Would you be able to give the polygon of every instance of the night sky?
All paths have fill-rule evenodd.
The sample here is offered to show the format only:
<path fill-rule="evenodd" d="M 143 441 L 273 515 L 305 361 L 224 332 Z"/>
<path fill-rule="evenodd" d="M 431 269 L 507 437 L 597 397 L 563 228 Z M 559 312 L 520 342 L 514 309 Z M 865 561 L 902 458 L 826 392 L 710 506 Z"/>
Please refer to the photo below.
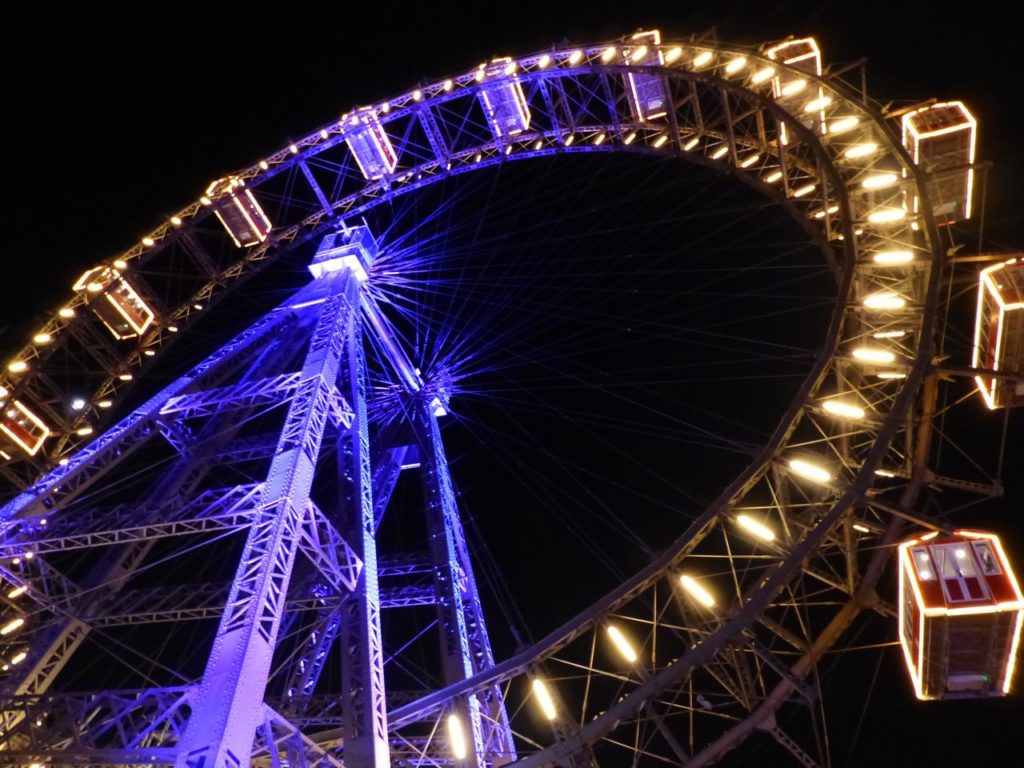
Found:
<path fill-rule="evenodd" d="M 365 12 L 355 3 L 283 3 L 267 13 L 256 3 L 180 3 L 9 3 L 0 22 L 6 199 L 0 244 L 5 278 L 0 285 L 0 349 L 10 350 L 69 293 L 68 287 L 84 269 L 136 241 L 141 234 L 196 197 L 211 180 L 246 165 L 355 106 L 382 99 L 418 83 L 465 71 L 492 56 L 532 52 L 565 41 L 584 43 L 616 37 L 643 28 L 660 27 L 664 37 L 698 35 L 715 26 L 720 40 L 749 44 L 795 35 L 816 35 L 827 62 L 837 65 L 866 57 L 869 92 L 877 100 L 901 107 L 931 98 L 965 100 L 980 120 L 979 159 L 993 162 L 985 187 L 984 249 L 1008 250 L 1024 248 L 1024 218 L 1018 203 L 1024 164 L 1020 136 L 1024 90 L 1019 83 L 1019 32 L 998 3 L 950 4 L 745 2 L 741 3 L 626 2 L 482 4 L 369 4 Z M 1014 702 L 915 704 L 894 649 L 884 662 L 865 715 L 859 704 L 834 716 L 863 721 L 857 737 L 851 725 L 833 756 L 835 766 L 947 764 L 947 758 L 981 756 L 971 766 L 1012 764 L 1014 747 L 1024 747 Z M 1024 471 L 1024 423 L 1015 412 L 1004 474 L 1008 497 L 957 518 L 962 524 L 997 526 L 1024 572 Z M 864 687 L 857 673 L 837 672 L 833 695 L 842 697 L 842 685 Z M 645 535 L 676 537 L 670 518 L 656 518 Z M 977 226 L 964 229 L 965 252 L 976 252 L 979 232 Z M 997 435 L 1003 421 L 972 410 L 965 418 L 980 418 Z M 908 721 L 906 741 L 900 739 L 900 721 Z M 454 452 L 471 449 L 456 436 Z M 478 525 L 486 532 L 491 524 L 483 514 Z M 698 490 L 699 498 L 714 496 L 711 488 Z M 979 751 L 972 739 L 983 739 L 989 745 Z M 540 623 L 556 618 L 540 612 Z"/>

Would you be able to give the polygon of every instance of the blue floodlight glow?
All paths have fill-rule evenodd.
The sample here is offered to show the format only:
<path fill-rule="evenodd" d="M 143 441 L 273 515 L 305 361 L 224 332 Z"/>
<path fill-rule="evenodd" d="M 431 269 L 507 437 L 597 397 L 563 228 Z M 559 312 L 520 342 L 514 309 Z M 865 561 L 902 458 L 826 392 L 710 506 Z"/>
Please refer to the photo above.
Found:
<path fill-rule="evenodd" d="M 347 119 L 348 126 L 352 132 L 345 141 L 366 180 L 377 180 L 393 172 L 397 164 L 397 154 L 375 111 L 371 108 L 365 108 Z"/>
<path fill-rule="evenodd" d="M 378 245 L 367 227 L 360 226 L 351 228 L 346 231 L 333 233 L 325 236 L 312 262 L 308 268 L 316 279 L 343 269 L 350 269 L 361 283 L 368 278 L 368 271 L 373 264 L 378 251 Z"/>
<path fill-rule="evenodd" d="M 481 102 L 495 136 L 499 140 L 521 133 L 529 128 L 531 116 L 522 87 L 517 78 L 508 76 L 512 66 L 511 58 L 494 59 L 490 65 L 483 68 L 485 86 L 481 87 L 480 96 Z M 486 84 L 488 78 L 501 78 L 490 85 Z"/>

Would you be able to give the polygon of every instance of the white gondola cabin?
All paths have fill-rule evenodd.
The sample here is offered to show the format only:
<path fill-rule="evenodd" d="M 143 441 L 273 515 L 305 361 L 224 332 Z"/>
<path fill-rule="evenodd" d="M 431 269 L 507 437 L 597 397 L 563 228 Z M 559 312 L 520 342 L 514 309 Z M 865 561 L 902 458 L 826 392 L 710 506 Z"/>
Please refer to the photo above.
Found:
<path fill-rule="evenodd" d="M 142 334 L 150 327 L 155 318 L 155 314 L 128 281 L 116 268 L 101 266 L 86 271 L 73 286 L 73 290 L 83 293 L 87 296 L 89 307 L 118 340 L 134 337 Z"/>
<path fill-rule="evenodd" d="M 1024 599 L 997 535 L 973 531 L 958 531 L 951 535 L 932 533 L 899 544 L 899 627 L 901 647 L 918 699 L 980 698 L 1005 695 L 1010 692 L 1024 614 Z"/>
<path fill-rule="evenodd" d="M 914 161 L 928 176 L 928 195 L 938 224 L 947 224 L 970 218 L 972 214 L 977 121 L 961 101 L 935 104 L 906 114 L 902 119 L 902 142 L 910 152 Z M 914 198 L 914 212 L 920 209 L 920 200 Z"/>
<path fill-rule="evenodd" d="M 227 178 L 213 181 L 207 189 L 203 202 L 212 205 L 215 213 L 231 237 L 237 247 L 249 247 L 265 241 L 272 227 L 271 223 L 250 189 L 246 188 L 242 180 L 235 178 Z"/>
<path fill-rule="evenodd" d="M 375 110 L 367 107 L 359 110 L 343 119 L 347 135 L 346 143 L 364 177 L 370 181 L 378 180 L 392 173 L 397 165 L 397 154 Z"/>
<path fill-rule="evenodd" d="M 50 434 L 50 430 L 42 420 L 31 410 L 18 400 L 8 399 L 9 391 L 5 388 L 0 386 L 0 431 L 15 444 L 30 455 L 35 455 Z"/>
<path fill-rule="evenodd" d="M 668 112 L 670 98 L 667 89 L 667 80 L 660 74 L 642 74 L 630 72 L 626 76 L 630 108 L 635 121 L 642 123 L 665 118 Z M 640 66 L 661 67 L 664 63 L 664 57 L 660 49 L 660 32 L 656 30 L 635 33 L 629 40 L 633 46 L 626 58 L 627 62 Z"/>
<path fill-rule="evenodd" d="M 766 52 L 768 58 L 815 77 L 820 77 L 823 73 L 821 50 L 815 38 L 801 38 L 789 40 L 768 48 Z M 774 77 L 772 83 L 774 97 L 781 101 L 808 103 L 823 100 L 824 92 L 820 86 L 807 87 L 807 80 L 788 72 Z M 819 131 L 823 132 L 825 127 L 825 116 L 823 110 L 812 110 L 805 113 L 804 124 L 813 129 L 816 121 Z M 788 144 L 788 131 L 783 123 L 780 127 L 780 141 L 784 144 Z"/>
<path fill-rule="evenodd" d="M 530 124 L 531 116 L 526 97 L 520 82 L 514 75 L 517 65 L 508 57 L 494 59 L 489 65 L 480 65 L 476 77 L 482 84 L 479 94 L 480 102 L 495 137 L 499 142 L 528 130 Z"/>
<path fill-rule="evenodd" d="M 1020 375 L 1022 380 L 979 375 L 976 379 L 981 395 L 990 409 L 1024 405 L 1024 259 L 1014 259 L 982 270 L 979 276 L 979 288 L 972 364 L 974 368 Z"/>

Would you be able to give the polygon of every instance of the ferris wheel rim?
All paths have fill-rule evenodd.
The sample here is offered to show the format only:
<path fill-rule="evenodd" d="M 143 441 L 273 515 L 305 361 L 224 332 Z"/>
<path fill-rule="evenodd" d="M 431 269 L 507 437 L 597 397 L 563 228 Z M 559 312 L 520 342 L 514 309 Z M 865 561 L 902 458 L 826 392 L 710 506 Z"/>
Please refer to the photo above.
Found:
<path fill-rule="evenodd" d="M 727 502 L 740 486 L 757 472 L 764 470 L 776 453 L 772 446 L 778 447 L 786 437 L 787 432 L 794 427 L 788 421 L 801 415 L 806 400 L 820 383 L 825 372 L 837 353 L 843 310 L 840 305 L 848 293 L 853 274 L 855 257 L 848 252 L 853 250 L 853 228 L 850 215 L 842 217 L 847 238 L 843 247 L 848 253 L 839 295 L 830 325 L 829 337 L 833 339 L 834 344 L 828 344 L 818 357 L 811 372 L 804 381 L 758 460 L 740 475 L 705 512 L 699 520 L 704 522 L 695 522 L 673 545 L 672 550 L 680 549 L 690 540 L 689 533 L 720 514 L 719 507 Z M 927 368 L 931 361 L 931 339 L 938 298 L 937 287 L 942 265 L 942 255 L 937 248 L 938 238 L 930 206 L 926 205 L 918 215 L 923 221 L 929 240 L 932 244 L 929 280 L 928 303 L 922 309 L 922 327 L 915 350 L 913 365 L 900 389 L 896 399 L 899 404 L 894 406 L 887 415 L 882 431 L 886 432 L 891 440 L 923 379 Z M 889 149 L 902 157 L 913 178 L 917 194 L 927 202 L 927 191 L 919 170 L 910 159 L 906 151 L 895 138 L 881 115 L 866 104 L 859 104 L 860 108 L 872 114 L 878 128 L 890 141 Z M 616 600 L 613 596 L 630 592 L 639 584 L 657 573 L 663 573 L 678 556 L 677 552 L 671 555 L 667 554 L 623 583 L 620 588 L 593 604 L 592 608 L 601 605 L 606 610 Z M 867 461 L 855 475 L 853 482 L 863 486 L 860 492 L 869 487 L 888 441 L 880 441 L 871 454 L 876 457 L 873 463 Z M 456 693 L 467 692 L 476 684 L 482 685 L 478 677 L 469 679 L 452 690 L 444 689 L 436 694 L 441 699 Z M 289 240 L 280 239 L 268 244 L 267 248 L 280 248 L 285 253 L 298 243 L 299 232 L 295 232 Z M 302 241 L 315 237 L 319 233 L 336 225 L 331 221 L 310 228 L 301 235 Z M 462 173 L 504 162 L 506 158 L 494 157 L 455 172 Z M 689 159 L 718 168 L 723 166 L 732 170 L 728 163 L 719 163 L 701 156 Z M 558 155 L 585 151 L 581 148 L 563 147 L 557 150 Z M 406 189 L 396 192 L 394 196 L 417 190 L 419 186 L 411 185 Z M 523 153 L 510 158 L 518 160 L 536 156 Z M 426 180 L 424 186 L 449 176 L 445 175 Z M 202 211 L 201 204 L 194 204 L 188 209 L 197 212 Z M 777 104 L 768 102 L 769 109 L 780 110 Z M 498 665 L 495 670 L 514 660 L 517 656 Z M 644 154 L 664 154 L 656 151 L 648 151 L 644 147 Z M 644 69 L 640 68 L 619 67 L 623 71 Z M 572 619 L 563 625 L 563 629 L 576 622 Z M 803 225 L 808 223 L 806 216 L 798 219 Z M 384 203 L 382 199 L 367 207 L 371 207 Z M 851 497 L 846 505 L 854 503 L 858 500 Z M 829 88 L 838 89 L 835 83 L 829 83 Z M 818 149 L 827 156 L 819 141 Z M 738 174 L 741 179 L 748 180 L 744 174 Z M 795 565 L 797 559 L 794 554 L 791 558 Z M 546 638 L 535 646 L 535 648 L 543 644 Z M 793 125 L 794 130 L 799 132 L 800 128 Z M 771 189 L 762 184 L 762 190 Z M 848 490 L 844 498 L 854 491 Z M 537 658 L 538 654 L 532 654 L 530 658 Z M 676 71 L 675 75 L 686 75 Z M 292 155 L 297 154 L 286 148 Z M 609 147 L 606 151 L 616 151 Z M 239 263 L 249 258 L 249 254 Z M 641 151 L 637 148 L 629 151 Z M 389 195 L 386 199 L 394 199 Z M 677 153 L 671 156 L 681 156 Z"/>

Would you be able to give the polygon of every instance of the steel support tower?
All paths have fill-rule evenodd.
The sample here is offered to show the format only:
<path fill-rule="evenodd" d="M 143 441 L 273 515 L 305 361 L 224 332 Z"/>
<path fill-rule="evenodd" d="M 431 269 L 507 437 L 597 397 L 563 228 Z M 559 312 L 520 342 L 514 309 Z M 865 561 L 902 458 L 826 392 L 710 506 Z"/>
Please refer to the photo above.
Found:
<path fill-rule="evenodd" d="M 146 703 L 145 728 L 138 728 L 139 699 L 130 694 L 121 716 L 96 704 L 95 695 L 65 702 L 68 716 L 86 726 L 77 743 L 62 753 L 67 760 L 122 763 L 172 762 L 181 768 L 246 767 L 254 756 L 288 756 L 288 765 L 344 765 L 354 768 L 383 768 L 390 763 L 381 607 L 435 605 L 444 685 L 456 684 L 495 665 L 438 423 L 447 406 L 447 394 L 423 381 L 365 286 L 376 245 L 363 227 L 327 235 L 311 267 L 312 282 L 148 401 L 69 462 L 6 506 L 7 548 L 20 547 L 27 555 L 4 568 L 7 578 L 48 599 L 54 622 L 45 643 L 33 648 L 3 695 L 9 706 L 0 725 L 0 748 L 16 763 L 53 748 L 43 733 L 55 706 L 40 699 L 93 629 L 99 587 L 106 602 L 101 623 L 110 627 L 109 603 L 166 538 L 244 529 L 245 539 L 199 684 L 137 693 Z M 381 577 L 402 573 L 402 563 L 382 566 L 375 537 L 401 469 L 420 468 L 428 542 L 422 557 L 405 557 L 405 569 L 419 572 L 417 584 L 382 596 Z M 449 715 L 466 736 L 466 766 L 502 765 L 516 758 L 499 687 L 460 698 Z M 141 500 L 75 514 L 85 498 L 153 440 L 171 444 L 177 456 Z M 371 448 L 367 411 L 366 335 L 391 366 L 402 391 L 404 413 Z M 307 716 L 321 675 L 333 653 L 341 668 L 340 733 L 334 750 L 311 743 L 290 719 Z M 56 577 L 34 554 L 114 544 L 78 587 Z M 258 481 L 210 489 L 211 468 L 256 454 L 270 461 Z M 176 599 L 155 589 L 126 606 L 119 621 L 138 620 Z M 278 429 L 253 441 L 245 426 L 276 406 L 286 411 Z M 285 682 L 268 702 L 268 683 L 274 675 Z M 290 643 L 282 662 L 282 637 L 301 633 L 302 641 Z M 295 617 L 302 610 L 315 617 L 303 627 Z M 306 578 L 298 581 L 296 561 L 302 554 Z M 112 732 L 130 734 L 114 747 L 109 737 Z M 387 443 L 399 435 L 411 438 L 407 446 Z M 90 727 L 89 709 L 105 712 Z"/>

